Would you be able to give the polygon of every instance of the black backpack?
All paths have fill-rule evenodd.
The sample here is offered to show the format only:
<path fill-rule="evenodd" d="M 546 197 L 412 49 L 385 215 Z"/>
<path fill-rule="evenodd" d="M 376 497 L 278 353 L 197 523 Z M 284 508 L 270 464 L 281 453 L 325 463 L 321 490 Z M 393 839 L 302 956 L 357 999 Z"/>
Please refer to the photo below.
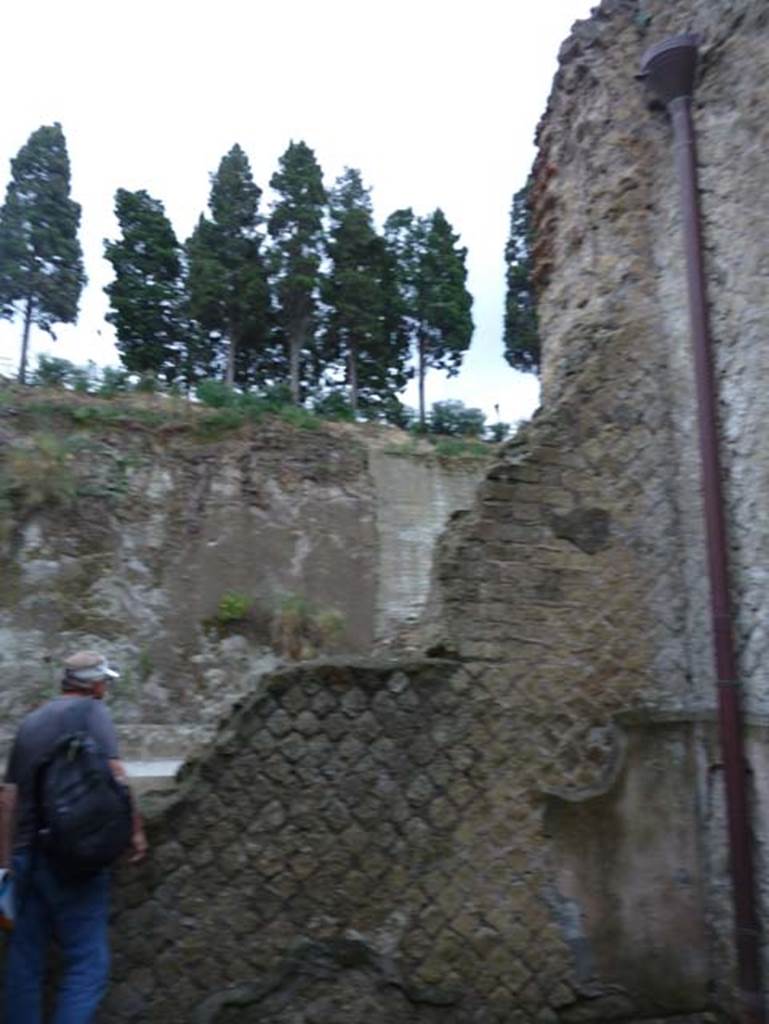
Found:
<path fill-rule="evenodd" d="M 107 759 L 88 732 L 87 727 L 93 704 L 91 699 L 77 699 L 78 716 L 71 721 L 77 728 L 69 730 L 58 740 L 49 757 L 41 764 L 36 773 L 37 843 L 58 875 L 66 881 L 84 880 L 116 861 L 129 845 L 132 833 L 132 806 L 128 788 L 115 779 Z"/>

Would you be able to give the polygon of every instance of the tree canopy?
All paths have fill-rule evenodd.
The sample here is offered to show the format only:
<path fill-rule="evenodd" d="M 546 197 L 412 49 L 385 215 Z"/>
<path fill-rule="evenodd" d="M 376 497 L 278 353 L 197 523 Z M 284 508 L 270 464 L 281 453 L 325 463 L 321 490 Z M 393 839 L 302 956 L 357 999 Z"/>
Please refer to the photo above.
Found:
<path fill-rule="evenodd" d="M 111 306 L 105 318 L 114 328 L 124 373 L 141 375 L 147 388 L 155 377 L 192 384 L 217 377 L 223 390 L 256 388 L 264 395 L 286 390 L 294 403 L 341 403 L 352 417 L 362 414 L 406 423 L 413 414 L 397 398 L 412 375 L 419 374 L 419 421 L 425 426 L 425 379 L 429 368 L 457 374 L 473 334 L 472 299 L 466 287 L 466 251 L 441 209 L 420 217 L 409 208 L 396 211 L 379 231 L 375 222 L 370 193 L 357 169 L 347 167 L 327 193 L 315 152 L 303 141 L 291 141 L 270 180 L 273 196 L 266 219 L 260 211 L 261 193 L 244 150 L 235 143 L 210 177 L 209 201 L 187 241 L 180 245 L 162 202 L 144 190 L 116 190 L 117 238 L 104 240 L 104 253 L 114 273 L 105 290 Z M 70 167 L 60 124 L 36 130 L 12 163 L 12 176 L 0 214 L 0 318 L 23 318 L 19 380 L 25 380 L 30 329 L 34 324 L 52 333 L 55 322 L 74 323 L 85 276 L 78 237 L 81 207 L 70 198 Z"/>
<path fill-rule="evenodd" d="M 70 198 L 70 166 L 65 139 L 60 123 L 36 129 L 12 161 L 11 177 L 0 213 L 0 315 L 11 320 L 20 314 L 23 320 L 22 339 L 18 378 L 21 383 L 25 383 L 30 328 L 33 324 L 52 335 L 54 323 L 73 323 L 77 320 L 79 298 L 86 279 L 78 236 L 81 207 Z"/>
<path fill-rule="evenodd" d="M 408 341 L 394 312 L 394 276 L 391 271 L 391 261 L 383 239 L 375 230 L 369 190 L 365 188 L 358 170 L 347 167 L 330 193 L 329 272 L 325 282 L 324 297 L 328 311 L 324 338 L 330 360 L 342 360 L 353 412 L 357 413 L 361 399 L 368 406 L 385 403 L 404 387 L 407 380 Z"/>
<path fill-rule="evenodd" d="M 134 192 L 119 188 L 115 197 L 115 212 L 121 232 L 120 240 L 105 242 L 105 256 L 112 265 L 116 279 L 104 288 L 112 308 L 105 318 L 115 326 L 118 352 L 126 369 L 140 374 L 153 373 L 172 381 L 183 367 L 188 329 L 184 314 L 181 248 L 161 202 L 142 190 Z"/>
<path fill-rule="evenodd" d="M 505 249 L 506 275 L 506 298 L 504 322 L 504 355 L 511 368 L 527 372 L 538 373 L 540 366 L 540 343 L 535 294 L 532 279 L 532 229 L 530 205 L 531 178 L 524 187 L 515 194 L 511 208 L 509 237 Z"/>
<path fill-rule="evenodd" d="M 288 354 L 290 390 L 294 401 L 299 403 L 302 377 L 301 368 L 303 357 L 306 365 L 319 319 L 321 264 L 325 249 L 324 220 L 327 200 L 321 169 L 311 148 L 302 141 L 296 143 L 292 141 L 279 160 L 279 167 L 270 180 L 270 185 L 277 195 L 268 219 L 268 231 L 271 241 L 269 256 L 269 270 L 279 329 Z"/>
<path fill-rule="evenodd" d="M 466 287 L 466 249 L 458 246 L 459 239 L 440 208 L 427 217 L 416 217 L 411 208 L 394 212 L 385 223 L 385 237 L 396 268 L 401 316 L 416 356 L 419 391 L 419 407 L 420 423 L 425 426 L 425 379 L 428 368 L 442 369 L 451 377 L 458 372 L 473 334 L 472 297 Z"/>
<path fill-rule="evenodd" d="M 261 191 L 254 181 L 248 157 L 236 143 L 222 159 L 216 173 L 212 175 L 209 203 L 210 218 L 202 214 L 186 246 L 189 310 L 203 337 L 197 348 L 196 361 L 204 367 L 224 363 L 226 384 L 248 384 L 259 378 L 259 363 L 269 342 L 269 294 L 266 271 L 261 251 L 262 239 L 259 229 L 262 219 L 258 211 Z"/>

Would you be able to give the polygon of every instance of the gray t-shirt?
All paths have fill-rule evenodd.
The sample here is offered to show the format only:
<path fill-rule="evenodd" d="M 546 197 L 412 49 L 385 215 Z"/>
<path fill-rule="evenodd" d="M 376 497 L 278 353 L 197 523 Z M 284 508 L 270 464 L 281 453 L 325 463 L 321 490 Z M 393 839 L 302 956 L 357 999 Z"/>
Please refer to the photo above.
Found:
<path fill-rule="evenodd" d="M 118 744 L 115 729 L 106 706 L 101 701 L 88 697 L 73 696 L 55 698 L 26 716 L 19 727 L 10 753 L 4 782 L 17 785 L 17 812 L 14 847 L 18 849 L 28 845 L 34 836 L 36 825 L 35 792 L 35 777 L 37 769 L 51 754 L 58 740 L 69 733 L 85 729 L 108 759 L 118 759 Z M 88 710 L 82 705 L 88 703 Z"/>

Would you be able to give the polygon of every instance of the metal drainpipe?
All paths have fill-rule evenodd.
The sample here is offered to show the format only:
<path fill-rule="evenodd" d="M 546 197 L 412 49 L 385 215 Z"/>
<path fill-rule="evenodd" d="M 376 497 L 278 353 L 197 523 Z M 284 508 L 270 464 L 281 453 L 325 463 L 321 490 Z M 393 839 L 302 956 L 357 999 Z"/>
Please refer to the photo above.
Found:
<path fill-rule="evenodd" d="M 714 382 L 710 350 L 710 336 L 699 212 L 694 128 L 690 109 L 697 61 L 697 36 L 686 34 L 670 38 L 646 51 L 641 61 L 641 76 L 667 107 L 672 120 L 684 226 L 691 330 L 695 367 L 703 493 L 719 713 L 719 727 L 725 776 L 731 868 L 735 917 L 739 991 L 742 1019 L 750 1024 L 765 1024 L 765 1011 L 761 977 L 758 916 L 756 906 L 746 762 L 741 730 L 737 668 L 732 635 L 726 531 L 719 459 Z"/>

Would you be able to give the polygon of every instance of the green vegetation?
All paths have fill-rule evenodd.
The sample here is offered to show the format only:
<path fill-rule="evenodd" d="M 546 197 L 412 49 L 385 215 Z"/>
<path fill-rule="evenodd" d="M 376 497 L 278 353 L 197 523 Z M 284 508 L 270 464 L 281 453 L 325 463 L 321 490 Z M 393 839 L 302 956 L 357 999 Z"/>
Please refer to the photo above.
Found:
<path fill-rule="evenodd" d="M 217 608 L 216 619 L 221 624 L 229 624 L 235 622 L 240 622 L 246 619 L 253 606 L 253 600 L 244 594 L 236 592 L 227 592 L 222 595 Z"/>
<path fill-rule="evenodd" d="M 292 400 L 298 405 L 302 396 L 302 389 L 315 384 L 318 376 L 314 351 L 315 333 L 319 318 L 319 305 L 321 281 L 321 264 L 325 251 L 324 222 L 327 200 L 321 169 L 311 148 L 301 141 L 291 142 L 279 161 L 279 167 L 270 180 L 270 186 L 278 197 L 271 210 L 267 224 L 271 244 L 268 256 L 270 282 L 276 308 L 277 337 L 288 360 L 287 372 L 283 371 L 282 378 L 288 380 Z"/>
<path fill-rule="evenodd" d="M 457 373 L 472 336 L 471 298 L 466 288 L 466 252 L 441 209 L 420 217 L 409 208 L 392 213 L 381 233 L 376 226 L 370 193 L 358 169 L 347 167 L 328 191 L 314 151 L 303 141 L 291 141 L 269 182 L 275 197 L 266 215 L 260 211 L 262 190 L 254 180 L 248 157 L 238 143 L 230 147 L 211 176 L 208 205 L 186 243 L 178 240 L 161 200 L 142 190 L 116 189 L 117 237 L 103 242 L 115 278 L 104 288 L 111 306 L 105 319 L 114 326 L 123 369 L 103 375 L 97 387 L 94 368 L 84 370 L 46 356 L 33 383 L 110 396 L 128 390 L 167 394 L 172 386 L 189 394 L 202 381 L 217 380 L 244 393 L 256 391 L 261 398 L 278 386 L 287 389 L 291 404 L 341 419 L 367 418 L 407 426 L 413 417 L 397 397 L 416 371 L 420 384 L 419 421 L 425 426 L 425 376 L 429 367 Z M 38 128 L 13 161 L 12 176 L 0 215 L 0 317 L 23 319 L 19 381 L 25 383 L 30 329 L 35 325 L 52 334 L 53 323 L 74 323 L 85 278 L 78 239 L 80 207 L 69 198 L 70 170 L 61 125 Z M 208 424 L 206 430 L 236 423 L 232 414 Z"/>
<path fill-rule="evenodd" d="M 428 425 L 430 433 L 453 437 L 480 438 L 484 431 L 486 417 L 482 411 L 476 408 L 468 408 L 460 401 L 452 400 L 433 403 Z"/>
<path fill-rule="evenodd" d="M 313 603 L 304 597 L 295 595 L 287 595 L 281 601 L 274 615 L 271 630 L 273 644 L 277 652 L 283 657 L 292 660 L 301 660 L 318 656 L 322 652 L 330 652 L 345 630 L 345 616 L 336 609 L 316 607 Z"/>
<path fill-rule="evenodd" d="M 490 454 L 489 446 L 479 441 L 471 441 L 453 438 L 436 440 L 435 452 L 440 458 L 451 459 L 487 459 Z"/>
<path fill-rule="evenodd" d="M 184 316 L 181 249 L 162 203 L 143 190 L 133 192 L 118 188 L 115 198 L 115 211 L 122 237 L 116 241 L 105 241 L 105 257 L 112 265 L 116 279 L 105 288 L 112 307 L 106 318 L 115 327 L 119 352 L 126 371 L 139 374 L 163 375 L 170 383 L 182 370 L 184 340 L 189 328 Z"/>
<path fill-rule="evenodd" d="M 198 344 L 193 344 L 187 359 L 191 365 L 187 380 L 199 379 L 218 367 L 224 367 L 224 381 L 231 387 L 236 383 L 246 386 L 262 379 L 261 367 L 269 340 L 269 291 L 262 252 L 261 219 L 258 209 L 262 190 L 255 184 L 248 157 L 237 143 L 222 159 L 211 181 L 209 204 L 210 218 L 202 214 L 187 245 L 189 311 L 196 325 Z"/>
<path fill-rule="evenodd" d="M 3 497 L 6 511 L 16 511 L 24 515 L 44 507 L 71 507 L 77 497 L 78 489 L 74 465 L 79 445 L 77 439 L 68 438 L 62 439 L 53 434 L 37 433 L 29 436 L 24 443 L 8 447 L 0 464 L 0 493 Z"/>
<path fill-rule="evenodd" d="M 442 369 L 450 376 L 457 374 L 473 334 L 472 298 L 466 287 L 466 249 L 457 247 L 459 239 L 440 208 L 427 217 L 416 217 L 410 207 L 394 212 L 385 223 L 385 239 L 392 261 L 397 299 L 397 307 L 403 329 L 416 358 L 419 389 L 419 423 L 424 426 L 426 422 L 425 395 L 425 377 L 428 369 Z"/>
<path fill-rule="evenodd" d="M 356 416 L 361 406 L 375 406 L 393 399 L 406 384 L 410 374 L 407 369 L 409 339 L 397 314 L 397 292 L 392 258 L 383 240 L 375 230 L 370 195 L 356 169 L 346 168 L 330 194 L 331 227 L 328 248 L 331 267 L 324 283 L 324 296 L 328 310 L 323 333 L 324 353 L 331 363 L 343 365 L 352 416 Z"/>
<path fill-rule="evenodd" d="M 25 384 L 30 329 L 33 324 L 51 334 L 54 323 L 72 323 L 76 321 L 81 290 L 86 282 L 80 245 L 77 237 L 81 214 L 80 206 L 70 198 L 70 168 L 65 139 L 59 123 L 35 131 L 13 160 L 11 178 L 0 214 L 0 317 L 11 319 L 21 316 L 23 324 L 18 380 Z"/>
<path fill-rule="evenodd" d="M 531 177 L 524 187 L 514 195 L 511 212 L 509 237 L 505 250 L 507 288 L 504 325 L 504 351 L 505 359 L 513 369 L 538 374 L 540 366 L 540 343 L 535 291 L 532 276 L 533 229 L 530 202 L 532 183 Z"/>
<path fill-rule="evenodd" d="M 273 418 L 301 430 L 319 430 L 324 422 L 356 422 L 344 390 L 332 387 L 309 398 L 307 406 L 292 404 L 287 386 L 280 385 L 260 391 L 242 391 L 216 379 L 198 382 L 193 400 L 183 397 L 173 385 L 165 386 L 153 375 L 139 379 L 115 368 L 77 367 L 65 360 L 43 356 L 32 379 L 35 386 L 32 391 L 0 386 L 0 408 L 11 407 L 23 396 L 19 406 L 29 430 L 57 432 L 69 423 L 80 429 L 119 427 L 154 429 L 172 428 L 176 432 L 208 441 Z M 503 422 L 486 427 L 484 413 L 455 400 L 434 403 L 423 427 L 416 420 L 416 412 L 395 400 L 385 408 L 367 410 L 371 421 L 387 422 L 435 444 L 441 437 L 498 443 L 506 439 L 511 429 Z M 408 444 L 394 443 L 387 449 L 399 455 L 420 453 L 416 439 Z M 460 446 L 442 445 L 441 455 L 460 451 Z M 471 449 L 466 446 L 461 449 L 467 455 Z"/>

